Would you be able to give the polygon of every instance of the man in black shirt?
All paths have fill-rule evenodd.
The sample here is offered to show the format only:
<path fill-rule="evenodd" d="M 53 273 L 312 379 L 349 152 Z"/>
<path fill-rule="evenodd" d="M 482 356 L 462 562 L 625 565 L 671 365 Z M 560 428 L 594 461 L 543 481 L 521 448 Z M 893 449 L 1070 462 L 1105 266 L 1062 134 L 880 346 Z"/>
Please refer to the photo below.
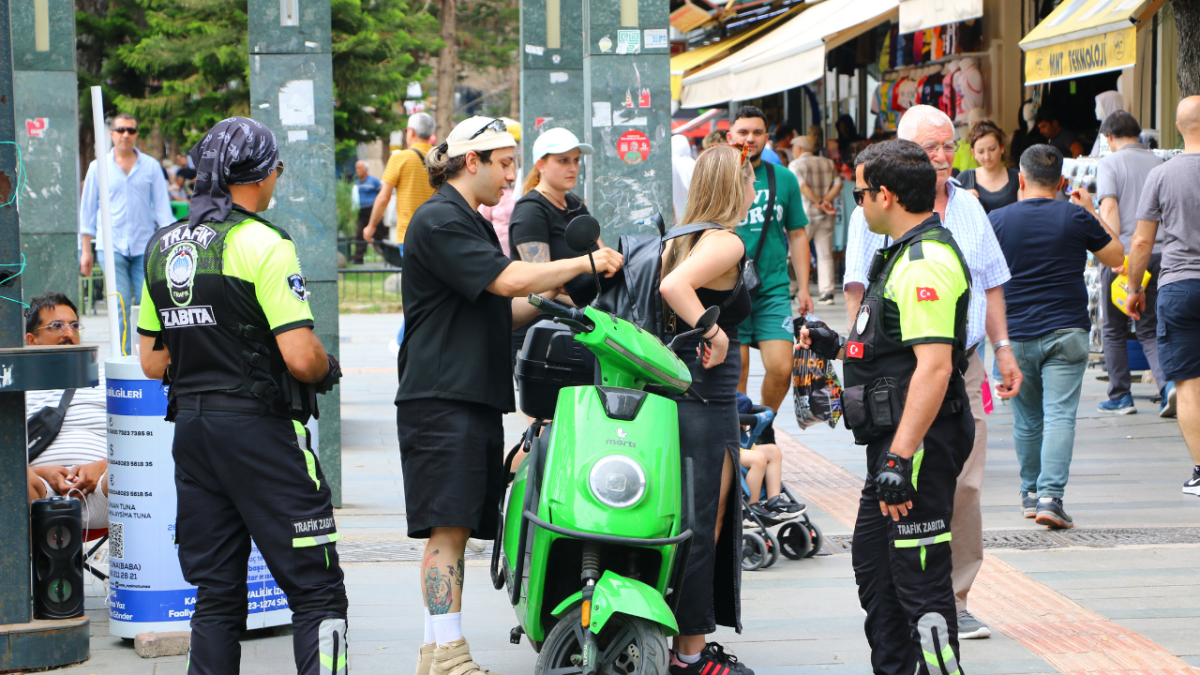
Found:
<path fill-rule="evenodd" d="M 524 299 L 531 292 L 553 297 L 555 289 L 579 274 L 592 271 L 587 256 L 539 264 L 511 260 L 502 253 L 493 226 L 476 211 L 482 203 L 493 207 L 514 177 L 514 140 L 501 121 L 477 116 L 459 124 L 442 144 L 427 154 L 426 165 L 437 193 L 416 210 L 407 230 L 402 292 L 407 326 L 398 359 L 399 386 L 396 401 L 409 537 L 428 539 L 422 562 L 422 590 L 426 608 L 426 630 L 416 675 L 482 675 L 488 672 L 473 663 L 460 624 L 466 538 L 494 539 L 497 531 L 499 503 L 504 494 L 502 415 L 515 409 L 509 348 L 511 329 L 533 319 L 538 311 Z M 596 270 L 610 277 L 622 264 L 621 254 L 609 248 L 595 252 Z"/>

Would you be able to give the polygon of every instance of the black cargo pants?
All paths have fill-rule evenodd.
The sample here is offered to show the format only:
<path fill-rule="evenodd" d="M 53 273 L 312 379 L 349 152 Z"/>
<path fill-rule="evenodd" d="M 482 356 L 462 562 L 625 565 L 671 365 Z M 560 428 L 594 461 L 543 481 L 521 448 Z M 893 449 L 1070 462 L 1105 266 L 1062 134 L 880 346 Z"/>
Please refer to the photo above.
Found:
<path fill-rule="evenodd" d="M 867 615 L 864 628 L 872 653 L 872 664 L 875 675 L 961 675 L 954 593 L 951 578 L 950 528 L 957 477 L 970 453 L 974 438 L 974 418 L 965 410 L 937 417 L 925 437 L 923 447 L 913 459 L 913 480 L 916 489 L 912 509 L 897 522 L 882 514 L 875 488 L 870 479 L 891 446 L 892 436 L 867 445 L 869 477 L 862 491 L 852 547 L 853 566 L 861 604 Z"/>
<path fill-rule="evenodd" d="M 176 423 L 173 451 L 178 506 L 177 517 L 178 554 L 185 580 L 198 587 L 187 674 L 192 675 L 236 675 L 240 669 L 240 637 L 247 624 L 247 567 L 253 539 L 292 611 L 294 654 L 298 675 L 344 675 L 347 671 L 346 621 L 348 604 L 335 543 L 338 539 L 329 489 L 302 426 L 287 419 L 249 412 L 201 410 L 192 397 L 181 397 Z"/>

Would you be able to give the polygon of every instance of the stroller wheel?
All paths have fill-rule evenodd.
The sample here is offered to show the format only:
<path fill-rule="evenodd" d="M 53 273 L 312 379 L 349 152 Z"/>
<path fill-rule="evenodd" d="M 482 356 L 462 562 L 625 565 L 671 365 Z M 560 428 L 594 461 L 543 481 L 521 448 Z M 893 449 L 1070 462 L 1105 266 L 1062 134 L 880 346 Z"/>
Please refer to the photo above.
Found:
<path fill-rule="evenodd" d="M 766 542 L 768 553 L 768 557 L 761 568 L 769 568 L 778 560 L 781 548 L 779 541 L 774 533 L 769 530 L 764 530 L 763 533 L 765 535 L 764 540 Z"/>
<path fill-rule="evenodd" d="M 744 532 L 743 535 L 741 562 L 743 571 L 753 571 L 762 567 L 769 555 L 766 542 L 761 536 L 753 532 Z"/>
<path fill-rule="evenodd" d="M 808 528 L 812 544 L 811 549 L 805 556 L 811 558 L 819 553 L 823 544 L 823 535 L 819 527 L 811 521 L 806 522 Z"/>
<path fill-rule="evenodd" d="M 812 544 L 808 528 L 799 523 L 789 522 L 778 530 L 778 538 L 783 555 L 792 560 L 799 560 L 809 554 Z"/>

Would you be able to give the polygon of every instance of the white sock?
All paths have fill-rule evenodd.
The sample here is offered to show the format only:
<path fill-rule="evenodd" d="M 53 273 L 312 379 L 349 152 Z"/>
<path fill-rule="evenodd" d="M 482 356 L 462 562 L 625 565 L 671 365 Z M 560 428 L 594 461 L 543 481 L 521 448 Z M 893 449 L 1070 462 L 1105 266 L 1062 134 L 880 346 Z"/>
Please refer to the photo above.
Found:
<path fill-rule="evenodd" d="M 440 646 L 459 639 L 463 637 L 461 625 L 461 612 L 438 615 L 432 615 L 430 619 L 435 642 Z"/>
<path fill-rule="evenodd" d="M 676 652 L 676 657 L 682 662 L 689 665 L 697 663 L 700 659 L 701 653 L 699 653 L 692 655 L 686 655 L 681 652 Z"/>
<path fill-rule="evenodd" d="M 424 607 L 424 634 L 423 645 L 434 643 L 434 634 L 431 619 L 431 615 L 429 612 L 427 607 Z"/>

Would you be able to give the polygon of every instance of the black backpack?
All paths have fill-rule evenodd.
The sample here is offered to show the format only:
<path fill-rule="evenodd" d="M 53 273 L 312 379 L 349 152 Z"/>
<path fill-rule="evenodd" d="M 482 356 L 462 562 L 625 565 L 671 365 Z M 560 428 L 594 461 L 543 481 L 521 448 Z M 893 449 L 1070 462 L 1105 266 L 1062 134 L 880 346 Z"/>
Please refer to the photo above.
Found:
<path fill-rule="evenodd" d="M 624 258 L 624 264 L 607 289 L 592 303 L 594 307 L 624 319 L 667 342 L 673 333 L 665 323 L 663 305 L 659 289 L 661 272 L 661 259 L 664 244 L 672 239 L 713 229 L 723 229 L 715 223 L 696 223 L 673 228 L 667 232 L 660 213 L 654 219 L 661 236 L 645 235 L 620 235 L 617 248 Z M 731 303 L 736 297 L 738 288 L 743 282 L 739 273 L 738 284 L 724 305 Z"/>
<path fill-rule="evenodd" d="M 75 389 L 66 389 L 63 394 L 57 407 L 45 407 L 33 414 L 27 421 L 28 458 L 30 464 L 48 448 L 60 432 L 71 401 L 76 391 Z"/>

